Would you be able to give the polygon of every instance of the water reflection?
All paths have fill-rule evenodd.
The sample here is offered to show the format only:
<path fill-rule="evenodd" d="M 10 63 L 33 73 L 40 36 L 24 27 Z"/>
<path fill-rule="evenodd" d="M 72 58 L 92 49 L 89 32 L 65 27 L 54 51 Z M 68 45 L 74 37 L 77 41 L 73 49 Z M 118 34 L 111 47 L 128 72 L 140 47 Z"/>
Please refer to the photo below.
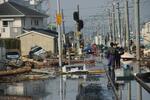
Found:
<path fill-rule="evenodd" d="M 14 100 L 60 100 L 60 77 L 55 78 L 57 79 L 52 79 L 36 81 L 32 81 L 16 83 L 6 83 L 0 84 L 0 98 L 1 96 L 0 100 L 8 100 L 13 100 L 14 97 L 19 98 Z M 107 88 L 104 83 L 103 83 L 105 79 L 103 75 L 95 76 L 89 75 L 91 76 L 84 75 L 80 75 L 82 76 L 63 76 L 63 80 L 62 78 L 63 84 L 62 83 L 63 89 L 62 88 L 63 93 L 63 100 L 76 100 L 76 97 L 79 91 L 79 85 L 83 83 L 83 84 L 87 83 L 86 84 L 92 83 L 102 85 L 103 89 L 102 90 L 103 98 L 108 98 L 106 99 L 101 99 L 104 100 L 113 100 L 111 91 L 108 91 Z M 10 96 L 10 99 L 8 99 L 8 96 Z M 4 97 L 5 95 L 5 99 L 4 98 L 2 99 L 1 98 Z"/>
<path fill-rule="evenodd" d="M 5 99 L 8 100 L 12 100 L 14 98 L 18 98 L 18 100 L 20 100 L 20 98 L 24 98 L 24 100 L 29 100 L 27 99 L 31 100 L 29 99 L 34 100 L 38 100 L 46 97 L 49 93 L 50 92 L 46 91 L 46 86 L 47 80 L 43 81 L 33 81 L 18 83 L 4 83 L 0 85 L 0 89 L 1 93 L 0 92 L 1 97 L 3 96 L 11 98 L 12 99 Z M 30 98 L 30 99 L 28 98 L 29 96 Z"/>

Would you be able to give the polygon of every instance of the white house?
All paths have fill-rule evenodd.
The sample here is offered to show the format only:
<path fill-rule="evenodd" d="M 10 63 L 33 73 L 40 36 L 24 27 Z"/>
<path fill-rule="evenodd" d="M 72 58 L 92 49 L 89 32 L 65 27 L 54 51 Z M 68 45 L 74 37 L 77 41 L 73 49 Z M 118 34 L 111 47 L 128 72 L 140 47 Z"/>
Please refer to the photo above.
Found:
<path fill-rule="evenodd" d="M 44 29 L 45 27 L 44 22 L 43 24 L 44 18 L 48 17 L 48 16 L 44 14 L 34 10 L 26 7 L 22 5 L 20 5 L 14 2 L 8 1 L 10 2 L 5 2 L 1 4 L 0 5 L 0 34 L 1 38 L 14 38 L 18 35 L 22 34 L 23 32 L 23 30 L 30 29 Z"/>
<path fill-rule="evenodd" d="M 150 22 L 148 22 L 144 24 L 142 30 L 142 32 L 141 32 L 144 38 L 144 45 L 149 45 L 150 47 Z"/>

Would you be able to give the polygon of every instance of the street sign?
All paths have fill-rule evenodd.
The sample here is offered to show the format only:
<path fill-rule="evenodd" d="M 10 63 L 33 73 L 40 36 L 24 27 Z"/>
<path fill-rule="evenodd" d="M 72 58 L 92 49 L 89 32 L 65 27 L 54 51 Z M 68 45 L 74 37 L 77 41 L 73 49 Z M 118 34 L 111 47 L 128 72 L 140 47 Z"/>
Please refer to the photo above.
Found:
<path fill-rule="evenodd" d="M 57 25 L 61 25 L 62 21 L 62 15 L 58 13 L 57 15 L 56 13 L 56 21 Z"/>

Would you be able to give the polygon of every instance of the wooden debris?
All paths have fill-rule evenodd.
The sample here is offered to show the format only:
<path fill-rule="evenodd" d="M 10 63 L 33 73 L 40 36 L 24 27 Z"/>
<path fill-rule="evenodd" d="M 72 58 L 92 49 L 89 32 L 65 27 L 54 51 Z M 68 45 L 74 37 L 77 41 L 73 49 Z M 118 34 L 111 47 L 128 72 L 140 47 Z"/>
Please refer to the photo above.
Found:
<path fill-rule="evenodd" d="M 0 96 L 0 100 L 33 100 L 32 97 L 22 96 Z"/>
<path fill-rule="evenodd" d="M 12 75 L 19 74 L 27 72 L 30 72 L 31 71 L 31 67 L 20 67 L 22 68 L 12 69 L 13 70 L 0 71 L 0 76 L 7 76 Z"/>

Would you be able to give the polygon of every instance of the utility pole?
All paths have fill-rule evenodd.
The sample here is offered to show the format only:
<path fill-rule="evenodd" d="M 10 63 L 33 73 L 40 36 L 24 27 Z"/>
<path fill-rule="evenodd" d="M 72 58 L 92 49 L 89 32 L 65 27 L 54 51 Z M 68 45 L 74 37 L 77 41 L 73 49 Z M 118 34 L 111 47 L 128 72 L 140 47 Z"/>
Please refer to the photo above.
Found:
<path fill-rule="evenodd" d="M 126 46 L 129 53 L 130 51 L 130 43 L 129 45 L 130 41 L 129 43 L 130 39 L 130 35 L 129 26 L 129 13 L 128 4 L 128 0 L 125 0 L 125 17 L 126 31 L 125 36 L 126 38 L 125 43 L 126 41 Z M 131 81 L 129 81 L 128 84 L 128 100 L 131 100 Z"/>
<path fill-rule="evenodd" d="M 62 71 L 62 37 L 61 30 L 62 18 L 60 8 L 60 0 L 57 0 L 57 15 L 56 13 L 57 17 L 56 15 L 57 19 L 58 30 L 57 28 L 58 36 L 58 42 L 59 56 L 59 66 Z M 63 100 L 63 95 L 62 97 L 63 93 L 63 82 L 61 74 L 60 76 L 60 100 Z"/>
<path fill-rule="evenodd" d="M 58 23 L 58 30 L 57 28 L 58 36 L 58 42 L 59 56 L 59 67 L 62 67 L 62 40 L 61 27 L 61 23 Z M 57 0 L 57 17 L 61 14 L 60 9 L 60 0 Z"/>
<path fill-rule="evenodd" d="M 140 12 L 139 7 L 139 1 L 141 0 L 134 0 L 135 8 L 135 16 L 134 14 L 135 18 L 135 23 L 136 37 L 136 57 L 137 63 L 136 70 L 137 68 L 137 73 L 140 73 L 140 14 L 139 10 Z M 139 83 L 137 83 L 137 100 L 142 100 L 142 89 Z"/>
<path fill-rule="evenodd" d="M 119 5 L 119 1 L 117 4 L 118 8 L 117 6 L 118 12 L 118 26 L 119 38 L 120 42 L 119 40 L 121 47 L 122 45 L 122 40 L 121 27 L 121 21 L 120 17 L 121 15 Z"/>
<path fill-rule="evenodd" d="M 108 13 L 109 19 L 108 18 L 109 23 L 108 21 L 109 25 L 109 33 L 110 31 L 109 35 L 112 42 L 113 41 L 112 28 L 112 15 L 110 11 L 110 9 L 108 9 Z"/>
<path fill-rule="evenodd" d="M 121 25 L 122 29 L 122 37 L 123 43 L 123 47 L 126 47 L 126 36 L 125 32 L 126 34 L 125 23 L 125 17 L 123 15 L 122 18 L 121 22 L 122 26 Z"/>
<path fill-rule="evenodd" d="M 112 5 L 113 5 L 112 17 L 112 21 L 113 31 L 113 42 L 116 42 L 116 38 L 115 27 L 115 3 L 114 0 Z"/>
<path fill-rule="evenodd" d="M 65 36 L 65 24 L 64 17 L 63 8 L 62 10 L 62 23 L 63 33 L 63 37 L 64 43 L 66 43 Z"/>
<path fill-rule="evenodd" d="M 62 11 L 61 14 L 62 14 L 62 31 L 63 31 L 63 35 L 61 35 L 63 39 L 63 41 L 61 42 L 62 46 L 64 46 L 64 44 L 66 44 L 66 37 L 65 37 L 65 21 L 64 21 L 64 13 L 63 13 L 63 9 L 61 10 Z M 67 88 L 65 87 L 65 82 L 63 81 L 62 76 L 60 77 L 60 81 L 62 81 L 62 82 L 60 82 L 61 84 L 60 84 L 61 87 L 60 89 L 62 88 L 61 96 L 62 95 L 62 100 L 65 100 L 65 94 L 64 93 L 65 93 L 65 88 Z M 64 56 L 62 56 L 62 59 Z M 64 48 L 62 50 L 64 50 Z M 70 62 L 70 59 L 69 62 Z M 69 49 L 71 49 L 69 48 Z M 70 53 L 70 51 L 69 52 Z M 66 49 L 66 48 L 65 48 Z M 60 91 L 61 91 L 61 90 Z"/>
<path fill-rule="evenodd" d="M 129 25 L 129 15 L 128 4 L 128 0 L 125 0 L 125 16 L 126 30 L 126 34 L 125 35 L 126 39 L 125 43 L 126 41 L 126 46 L 128 50 L 129 53 L 130 49 L 130 43 L 129 45 L 130 38 Z"/>

